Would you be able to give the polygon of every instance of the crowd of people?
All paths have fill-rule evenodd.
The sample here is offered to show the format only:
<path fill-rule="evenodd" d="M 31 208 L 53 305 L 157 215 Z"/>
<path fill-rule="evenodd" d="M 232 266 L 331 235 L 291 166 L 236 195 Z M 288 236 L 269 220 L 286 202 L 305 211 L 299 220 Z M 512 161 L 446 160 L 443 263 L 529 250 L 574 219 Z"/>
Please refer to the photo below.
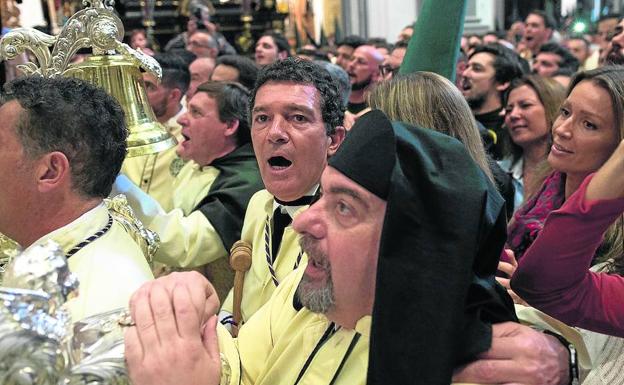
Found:
<path fill-rule="evenodd" d="M 460 36 L 461 25 L 450 17 L 458 4 L 428 5 L 418 23 L 404 28 L 395 43 L 349 35 L 331 47 L 307 46 L 294 50 L 283 35 L 269 30 L 256 41 L 254 58 L 240 55 L 208 19 L 191 15 L 185 32 L 175 37 L 158 53 L 139 30 L 131 34 L 130 45 L 154 57 L 162 67 L 162 80 L 143 73 L 143 82 L 154 114 L 180 144 L 157 154 L 124 158 L 126 132 L 120 106 L 104 92 L 77 79 L 25 77 L 5 83 L 0 106 L 0 184 L 0 231 L 26 249 L 53 239 L 60 244 L 81 283 L 80 298 L 69 303 L 73 318 L 78 319 L 129 304 L 134 324 L 126 330 L 125 345 L 129 376 L 134 384 L 376 384 L 421 383 L 624 384 L 624 246 L 624 19 L 612 14 L 598 20 L 595 33 L 579 35 L 558 30 L 548 13 L 536 10 L 504 32 Z M 159 245 L 151 262 L 144 258 L 136 234 L 111 216 L 103 200 L 122 193 L 141 224 L 158 235 Z M 418 33 L 436 24 L 458 33 L 453 52 L 443 53 Z M 240 239 L 250 247 L 250 261 L 241 264 L 228 255 Z M 403 58 L 426 56 L 440 68 L 405 66 Z"/>

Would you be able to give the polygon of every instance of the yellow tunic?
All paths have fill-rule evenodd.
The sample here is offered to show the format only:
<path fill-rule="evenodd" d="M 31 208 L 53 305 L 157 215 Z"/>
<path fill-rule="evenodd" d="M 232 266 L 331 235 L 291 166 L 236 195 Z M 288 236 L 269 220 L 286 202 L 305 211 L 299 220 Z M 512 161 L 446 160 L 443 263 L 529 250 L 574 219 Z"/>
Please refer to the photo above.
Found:
<path fill-rule="evenodd" d="M 234 339 L 221 329 L 219 333 L 220 348 L 232 372 L 229 384 L 238 384 L 238 368 L 241 368 L 242 384 L 269 385 L 294 384 L 306 361 L 331 323 L 324 315 L 316 314 L 304 308 L 298 311 L 293 308 L 293 297 L 304 270 L 303 265 L 281 283 L 268 303 L 257 312 L 240 330 L 239 337 Z M 365 316 L 357 322 L 355 330 L 340 328 L 322 344 L 298 383 L 300 385 L 318 385 L 329 384 L 336 375 L 335 385 L 347 384 L 352 385 L 365 384 L 368 362 L 369 340 L 371 317 Z"/>
<path fill-rule="evenodd" d="M 261 190 L 255 194 L 250 201 L 246 214 L 241 235 L 241 239 L 252 245 L 252 264 L 250 269 L 245 275 L 243 295 L 241 308 L 243 322 L 247 320 L 264 304 L 269 300 L 276 288 L 267 260 L 265 244 L 265 230 L 267 219 L 272 222 L 274 198 L 267 190 Z M 285 229 L 277 256 L 274 260 L 273 268 L 275 272 L 275 277 L 279 283 L 292 272 L 300 256 L 301 250 L 298 243 L 299 237 L 289 224 Z M 233 313 L 233 292 L 231 291 L 222 306 L 220 320 Z M 307 256 L 303 253 L 299 263 L 304 265 L 307 261 Z M 300 212 L 309 206 L 306 206 L 297 212 Z M 271 237 L 269 232 L 269 243 Z"/>
<path fill-rule="evenodd" d="M 173 184 L 174 191 L 173 198 L 174 207 L 182 210 L 187 217 L 208 194 L 213 183 L 219 174 L 219 170 L 211 166 L 201 166 L 193 161 L 188 161 L 180 171 Z"/>
<path fill-rule="evenodd" d="M 68 259 L 70 271 L 76 274 L 80 282 L 79 291 L 79 296 L 68 303 L 73 320 L 79 320 L 88 316 L 107 311 L 128 306 L 128 302 L 132 294 L 145 282 L 154 279 L 145 257 L 139 247 L 121 225 L 114 221 L 111 228 L 102 236 L 82 248 Z M 106 226 L 109 219 L 108 211 L 104 205 L 100 204 L 69 224 L 46 235 L 33 244 L 42 244 L 49 240 L 57 242 L 65 253 Z"/>
<path fill-rule="evenodd" d="M 193 161 L 189 161 L 180 171 L 174 183 L 173 202 L 176 208 L 168 212 L 145 219 L 147 227 L 159 234 L 161 242 L 160 247 L 155 256 L 155 260 L 170 266 L 187 267 L 197 267 L 228 256 L 228 252 L 214 227 L 202 212 L 194 209 L 208 194 L 213 183 L 219 174 L 219 170 L 211 166 L 200 166 Z"/>
<path fill-rule="evenodd" d="M 153 218 L 148 226 L 160 235 L 162 241 L 154 259 L 169 266 L 157 266 L 155 274 L 162 275 L 183 268 L 171 266 L 198 267 L 205 263 L 199 270 L 210 279 L 220 298 L 224 298 L 232 287 L 233 281 L 233 273 L 226 258 L 228 254 L 218 234 L 211 223 L 201 211 L 195 209 L 208 194 L 214 182 L 220 174 L 219 169 L 211 166 L 201 166 L 193 161 L 188 161 L 180 171 L 174 182 L 173 202 L 175 209 L 166 214 Z M 187 239 L 193 239 L 193 242 L 186 242 Z"/>
<path fill-rule="evenodd" d="M 268 302 L 255 313 L 240 329 L 238 338 L 233 338 L 221 324 L 217 329 L 220 351 L 222 355 L 222 371 L 221 384 L 266 385 L 294 385 L 301 373 L 301 377 L 297 385 L 364 385 L 366 381 L 368 364 L 371 322 L 372 318 L 369 314 L 363 317 L 357 322 L 354 330 L 339 328 L 313 353 L 323 335 L 328 329 L 331 323 L 324 315 L 313 313 L 305 308 L 298 311 L 293 307 L 293 298 L 305 268 L 305 263 L 293 272 L 282 282 Z M 312 356 L 309 366 L 303 371 L 306 361 Z"/>
<path fill-rule="evenodd" d="M 176 154 L 176 146 L 175 146 L 159 153 L 129 158 L 124 159 L 121 172 L 127 176 L 131 181 L 151 196 L 167 211 L 173 209 L 173 184 L 177 174 L 184 163 L 180 157 Z M 179 141 L 183 139 L 181 133 L 181 127 L 177 122 L 178 117 L 182 115 L 185 111 L 184 107 L 178 114 L 167 121 L 165 125 L 173 136 Z"/>

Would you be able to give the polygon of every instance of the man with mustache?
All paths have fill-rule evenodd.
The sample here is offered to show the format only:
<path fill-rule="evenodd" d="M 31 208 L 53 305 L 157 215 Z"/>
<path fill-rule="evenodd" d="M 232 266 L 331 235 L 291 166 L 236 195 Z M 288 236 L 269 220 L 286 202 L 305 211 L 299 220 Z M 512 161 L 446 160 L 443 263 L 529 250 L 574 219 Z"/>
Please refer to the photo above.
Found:
<path fill-rule="evenodd" d="M 370 45 L 363 45 L 356 48 L 353 53 L 352 57 L 346 69 L 351 82 L 351 92 L 347 109 L 349 113 L 356 115 L 362 111 L 367 107 L 366 98 L 368 92 L 376 82 L 383 80 L 379 68 L 384 59 L 374 46 Z"/>
<path fill-rule="evenodd" d="M 499 247 L 503 244 L 505 228 L 502 200 L 456 140 L 426 129 L 391 122 L 378 110 L 362 116 L 321 176 L 321 198 L 295 218 L 294 225 L 309 260 L 284 280 L 267 303 L 243 325 L 235 341 L 217 323 L 214 311 L 218 305 L 207 282 L 189 283 L 198 277 L 177 275 L 145 285 L 132 299 L 131 307 L 136 326 L 126 333 L 126 359 L 133 384 L 313 384 L 450 384 L 454 367 L 489 349 L 491 334 L 490 323 L 514 318 L 492 285 Z M 454 242 L 439 242 L 440 232 L 452 238 Z M 552 359 L 549 353 L 538 360 Z"/>
<path fill-rule="evenodd" d="M 506 144 L 509 133 L 503 127 L 504 120 L 502 99 L 505 92 L 513 79 L 521 77 L 523 72 L 518 55 L 511 50 L 499 44 L 490 44 L 476 47 L 470 55 L 467 66 L 463 73 L 463 80 L 460 88 L 472 111 L 476 120 L 486 128 L 494 139 L 494 145 L 490 148 L 492 157 L 498 160 L 504 158 L 507 154 Z"/>

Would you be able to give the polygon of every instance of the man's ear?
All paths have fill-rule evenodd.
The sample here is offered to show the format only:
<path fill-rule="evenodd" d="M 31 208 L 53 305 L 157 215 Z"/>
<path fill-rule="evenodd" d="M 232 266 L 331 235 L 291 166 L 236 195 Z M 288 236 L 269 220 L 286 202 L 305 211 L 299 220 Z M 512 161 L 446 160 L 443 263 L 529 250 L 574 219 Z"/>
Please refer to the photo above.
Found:
<path fill-rule="evenodd" d="M 328 136 L 328 139 L 330 142 L 328 149 L 328 158 L 334 155 L 342 143 L 346 135 L 346 129 L 342 126 L 336 126 L 334 133 Z"/>
<path fill-rule="evenodd" d="M 498 92 L 502 92 L 508 89 L 510 82 L 505 82 L 503 83 L 497 83 L 495 87 Z"/>
<path fill-rule="evenodd" d="M 223 134 L 227 137 L 236 135 L 237 132 L 240 124 L 239 120 L 234 119 L 230 121 L 226 122 L 227 126 Z"/>
<path fill-rule="evenodd" d="M 40 192 L 47 192 L 52 191 L 61 187 L 70 179 L 70 167 L 69 162 L 65 154 L 58 151 L 44 154 L 38 162 L 36 174 L 37 180 L 37 187 Z"/>
<path fill-rule="evenodd" d="M 184 95 L 180 89 L 178 88 L 172 88 L 170 92 L 169 93 L 168 98 L 179 104 L 183 95 Z"/>

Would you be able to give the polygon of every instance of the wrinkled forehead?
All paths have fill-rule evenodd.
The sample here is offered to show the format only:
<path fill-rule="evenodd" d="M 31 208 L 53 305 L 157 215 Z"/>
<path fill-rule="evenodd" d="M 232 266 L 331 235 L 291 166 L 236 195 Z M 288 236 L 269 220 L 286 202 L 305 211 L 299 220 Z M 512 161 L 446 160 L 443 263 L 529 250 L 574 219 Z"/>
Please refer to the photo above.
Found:
<path fill-rule="evenodd" d="M 298 107 L 308 109 L 316 113 L 321 114 L 321 95 L 317 88 L 311 83 L 288 81 L 269 81 L 258 88 L 254 101 L 253 111 L 264 110 L 270 108 L 293 108 Z"/>

